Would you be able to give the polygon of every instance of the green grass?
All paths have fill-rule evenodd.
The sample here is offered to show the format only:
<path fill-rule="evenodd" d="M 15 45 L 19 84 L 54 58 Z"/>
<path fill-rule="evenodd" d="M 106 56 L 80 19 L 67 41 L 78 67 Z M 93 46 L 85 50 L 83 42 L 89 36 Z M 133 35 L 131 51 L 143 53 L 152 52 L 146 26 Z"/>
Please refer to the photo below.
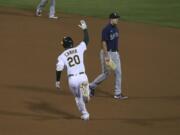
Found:
<path fill-rule="evenodd" d="M 157 24 L 165 26 L 175 27 L 180 28 L 180 0 L 56 0 L 56 8 L 57 12 L 60 12 L 76 14 L 92 16 L 104 18 L 108 16 L 110 12 L 114 11 L 118 11 L 120 14 L 122 18 L 120 19 L 127 21 L 136 22 L 140 22 Z M 16 7 L 18 8 L 25 9 L 34 10 L 37 5 L 39 1 L 40 0 L 0 0 L 0 6 Z M 48 10 L 48 7 L 46 7 L 46 10 Z"/>

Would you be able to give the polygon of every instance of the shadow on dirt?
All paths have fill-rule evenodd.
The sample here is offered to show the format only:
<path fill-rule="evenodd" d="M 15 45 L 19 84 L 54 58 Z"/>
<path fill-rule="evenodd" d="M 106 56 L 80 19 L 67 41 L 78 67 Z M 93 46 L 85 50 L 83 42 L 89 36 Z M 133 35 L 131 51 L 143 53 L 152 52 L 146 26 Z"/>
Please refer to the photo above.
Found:
<path fill-rule="evenodd" d="M 6 15 L 11 16 L 22 16 L 35 17 L 35 12 L 30 11 L 26 10 L 18 10 L 20 11 L 16 10 L 12 11 L 14 10 L 4 10 L 4 8 L 0 10 L 0 15 L 4 15 L 8 16 Z"/>
<path fill-rule="evenodd" d="M 91 118 L 91 120 L 99 121 L 104 120 L 109 120 L 118 121 L 122 121 L 122 123 L 133 124 L 131 125 L 147 126 L 153 126 L 157 124 L 162 124 L 177 123 L 175 124 L 179 123 L 180 125 L 180 116 L 175 116 L 171 117 L 166 117 L 158 118 L 160 117 L 154 118 Z"/>
<path fill-rule="evenodd" d="M 58 117 L 56 116 L 60 117 L 56 119 L 59 119 L 61 118 L 66 119 L 78 119 L 80 118 L 76 116 L 71 113 L 64 110 L 60 108 L 53 107 L 50 103 L 43 101 L 27 101 L 25 103 L 28 105 L 28 109 L 35 113 L 50 115 L 50 116 L 52 115 Z"/>
<path fill-rule="evenodd" d="M 70 95 L 70 92 L 66 90 L 59 90 L 55 88 L 46 87 L 42 86 L 38 86 L 32 85 L 34 86 L 30 85 L 20 85 L 20 84 L 18 85 L 4 84 L 0 86 L 3 88 L 6 88 L 14 90 L 20 90 L 28 92 L 29 90 L 29 92 L 44 93 L 56 94 L 57 96 L 57 94 L 64 95 Z"/>
<path fill-rule="evenodd" d="M 18 112 L 7 110 L 0 110 L 0 116 L 4 116 L 21 117 L 27 117 L 37 120 L 53 120 L 66 119 L 70 119 L 70 120 L 74 119 L 78 119 L 80 118 L 76 116 L 71 113 L 68 112 L 60 108 L 58 108 L 58 109 L 50 105 L 49 103 L 45 102 L 26 101 L 25 103 L 27 104 L 28 108 L 31 112 L 27 111 L 26 113 L 26 111 Z"/>
<path fill-rule="evenodd" d="M 141 96 L 143 97 L 137 96 L 131 96 L 127 99 L 130 100 L 180 100 L 180 96 L 148 96 L 150 97 L 146 96 Z"/>

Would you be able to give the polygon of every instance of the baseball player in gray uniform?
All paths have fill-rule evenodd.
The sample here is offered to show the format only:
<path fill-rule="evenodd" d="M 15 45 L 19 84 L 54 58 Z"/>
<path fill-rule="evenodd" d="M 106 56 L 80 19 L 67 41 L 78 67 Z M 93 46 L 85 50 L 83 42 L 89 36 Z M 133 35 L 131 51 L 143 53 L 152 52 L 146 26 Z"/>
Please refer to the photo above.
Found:
<path fill-rule="evenodd" d="M 41 0 L 36 9 L 36 16 L 41 16 L 42 15 L 42 11 L 44 7 L 45 7 L 48 2 L 48 0 Z M 52 19 L 58 19 L 57 15 L 56 17 L 55 14 L 55 0 L 50 0 L 50 5 L 49 14 L 49 18 Z"/>
<path fill-rule="evenodd" d="M 128 97 L 123 95 L 122 93 L 121 86 L 121 65 L 120 57 L 118 49 L 118 44 L 119 34 L 119 29 L 117 28 L 118 20 L 121 17 L 115 12 L 113 13 L 111 13 L 109 17 L 109 22 L 104 28 L 102 31 L 102 48 L 100 52 L 100 57 L 102 68 L 102 73 L 91 83 L 90 84 L 91 96 L 94 96 L 95 90 L 95 89 L 97 86 L 99 84 L 107 78 L 110 74 L 111 70 L 107 67 L 107 63 L 110 61 L 114 61 L 113 62 L 116 67 L 113 69 L 115 77 L 115 81 L 114 98 L 117 99 L 127 99 Z"/>

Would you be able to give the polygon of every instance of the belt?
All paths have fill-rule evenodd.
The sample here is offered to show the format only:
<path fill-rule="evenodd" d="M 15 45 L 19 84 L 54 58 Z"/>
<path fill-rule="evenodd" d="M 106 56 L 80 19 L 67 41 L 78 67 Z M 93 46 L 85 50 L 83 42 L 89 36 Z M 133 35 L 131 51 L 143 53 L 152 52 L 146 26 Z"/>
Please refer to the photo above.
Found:
<path fill-rule="evenodd" d="M 118 52 L 118 50 L 108 50 L 108 52 Z"/>
<path fill-rule="evenodd" d="M 77 74 L 69 74 L 68 77 L 70 77 L 75 76 L 79 74 L 80 75 L 86 73 L 84 72 L 80 72 Z"/>

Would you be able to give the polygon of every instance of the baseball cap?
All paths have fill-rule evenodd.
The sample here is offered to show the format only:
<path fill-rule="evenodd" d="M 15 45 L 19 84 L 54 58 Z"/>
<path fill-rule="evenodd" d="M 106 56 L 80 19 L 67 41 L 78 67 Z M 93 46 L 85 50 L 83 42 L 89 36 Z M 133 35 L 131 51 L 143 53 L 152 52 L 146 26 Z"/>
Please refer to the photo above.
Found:
<path fill-rule="evenodd" d="M 117 14 L 119 13 L 114 12 L 110 14 L 109 17 L 110 19 L 114 19 L 119 18 L 121 17 Z"/>

